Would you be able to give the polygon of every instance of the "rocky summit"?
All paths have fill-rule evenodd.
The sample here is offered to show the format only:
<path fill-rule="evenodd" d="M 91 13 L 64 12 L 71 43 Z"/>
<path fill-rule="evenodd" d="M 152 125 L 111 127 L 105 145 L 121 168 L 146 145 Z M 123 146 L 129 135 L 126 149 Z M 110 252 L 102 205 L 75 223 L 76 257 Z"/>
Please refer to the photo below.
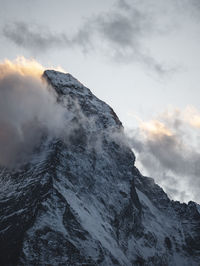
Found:
<path fill-rule="evenodd" d="M 125 137 L 122 124 L 112 108 L 92 94 L 92 92 L 71 75 L 47 69 L 42 75 L 56 95 L 58 104 L 62 105 L 66 111 L 64 124 L 62 133 L 56 137 L 44 135 L 39 146 L 35 148 L 29 161 L 14 169 L 8 169 L 3 166 L 0 170 L 1 185 L 0 194 L 0 266 L 25 265 L 29 266 L 42 265 L 61 265 L 65 266 L 88 265 L 99 265 L 106 266 L 115 265 L 128 266 L 132 265 L 173 266 L 200 266 L 200 206 L 192 201 L 187 204 L 171 201 L 162 189 L 151 178 L 143 176 L 135 166 L 135 157 Z"/>

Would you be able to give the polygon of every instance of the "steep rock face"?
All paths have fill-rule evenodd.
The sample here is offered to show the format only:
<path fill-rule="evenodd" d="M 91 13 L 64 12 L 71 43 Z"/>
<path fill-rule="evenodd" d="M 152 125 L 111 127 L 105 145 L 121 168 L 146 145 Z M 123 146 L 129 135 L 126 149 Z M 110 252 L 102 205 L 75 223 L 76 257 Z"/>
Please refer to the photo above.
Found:
<path fill-rule="evenodd" d="M 112 109 L 93 95 L 90 90 L 69 74 L 65 74 L 51 70 L 46 70 L 43 76 L 57 93 L 58 104 L 63 105 L 66 109 L 66 124 L 62 133 L 59 138 L 44 137 L 39 148 L 35 150 L 30 162 L 15 170 L 1 169 L 0 176 L 2 181 L 3 189 L 0 194 L 0 265 L 164 265 L 200 265 L 200 216 L 197 205 L 191 202 L 187 205 L 171 201 L 160 187 L 156 185 L 152 179 L 142 176 L 134 166 L 135 156 L 129 147 L 123 132 L 122 124 Z"/>
<path fill-rule="evenodd" d="M 189 204 L 182 203 L 175 201 L 171 201 L 163 190 L 156 184 L 152 178 L 142 176 L 138 170 L 136 170 L 135 183 L 137 193 L 139 197 L 143 212 L 142 219 L 142 223 L 144 227 L 143 236 L 146 248 L 140 250 L 142 258 L 146 258 L 146 265 L 200 265 L 200 248 L 199 244 L 200 226 L 200 215 L 197 204 L 193 202 L 189 202 Z M 145 240 L 147 235 L 147 241 Z M 143 248 L 144 243 L 142 245 Z"/>

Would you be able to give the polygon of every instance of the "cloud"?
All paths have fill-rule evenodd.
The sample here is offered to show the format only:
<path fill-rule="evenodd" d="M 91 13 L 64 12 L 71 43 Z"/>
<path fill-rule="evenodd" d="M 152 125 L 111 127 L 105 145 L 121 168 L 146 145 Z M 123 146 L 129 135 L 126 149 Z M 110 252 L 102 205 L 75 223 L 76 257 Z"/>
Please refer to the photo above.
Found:
<path fill-rule="evenodd" d="M 66 45 L 70 45 L 70 42 L 65 34 L 54 34 L 50 32 L 48 28 L 40 27 L 37 25 L 27 24 L 21 21 L 21 22 L 10 23 L 3 28 L 3 33 L 5 37 L 6 37 L 17 45 L 30 50 L 38 52 L 43 53 L 52 48 L 59 47 L 63 47 Z"/>
<path fill-rule="evenodd" d="M 42 75 L 44 71 L 44 67 L 36 61 L 34 59 L 30 59 L 28 60 L 25 58 L 21 56 L 12 61 L 5 59 L 3 63 L 2 61 L 0 64 L 0 79 L 2 79 L 9 75 L 16 74 L 20 76 L 30 76 L 40 80 Z"/>
<path fill-rule="evenodd" d="M 66 33 L 62 32 L 58 33 L 59 32 L 51 32 L 48 27 L 41 26 L 37 24 L 27 24 L 21 21 L 16 21 L 18 22 L 8 24 L 4 26 L 3 31 L 3 35 L 17 45 L 26 49 L 34 53 L 45 53 L 51 49 L 55 49 L 60 48 L 65 49 L 72 48 L 75 46 L 81 47 L 83 51 L 87 51 L 88 47 L 90 46 L 89 35 L 88 29 L 85 27 L 81 28 L 73 37 L 69 37 Z"/>
<path fill-rule="evenodd" d="M 138 63 L 143 66 L 160 74 L 169 73 L 170 69 L 166 66 L 155 59 L 150 53 L 148 49 L 144 44 L 144 39 L 155 34 L 159 34 L 158 28 L 161 26 L 156 23 L 155 17 L 156 13 L 149 12 L 149 8 L 145 9 L 140 7 L 135 1 L 131 4 L 124 0 L 115 2 L 117 3 L 111 9 L 98 15 L 92 16 L 82 23 L 76 32 L 70 35 L 65 32 L 52 32 L 48 27 L 44 27 L 40 25 L 27 23 L 20 21 L 8 24 L 3 27 L 3 35 L 8 39 L 17 45 L 35 53 L 44 53 L 52 49 L 56 49 L 60 48 L 64 49 L 81 48 L 82 51 L 87 52 L 94 51 L 102 53 L 108 58 L 108 57 L 116 62 L 124 64 L 131 63 Z"/>
<path fill-rule="evenodd" d="M 136 157 L 144 172 L 154 178 L 156 182 L 162 186 L 169 195 L 174 199 L 185 201 L 193 200 L 199 202 L 200 202 L 200 167 L 199 163 L 200 159 L 199 146 L 199 140 L 198 138 L 200 126 L 199 124 L 200 114 L 195 108 L 190 106 L 183 110 L 167 111 L 154 120 L 145 122 L 140 120 L 138 130 L 128 132 L 129 138 L 134 151 L 136 152 Z"/>
<path fill-rule="evenodd" d="M 129 10 L 130 9 L 130 5 L 124 0 L 118 0 L 116 4 L 117 4 L 119 8 L 121 8 L 125 10 Z"/>
<path fill-rule="evenodd" d="M 104 45 L 104 48 L 110 56 L 116 62 L 124 63 L 128 63 L 137 62 L 145 66 L 149 67 L 155 71 L 160 74 L 167 72 L 167 69 L 148 53 L 143 46 L 143 37 L 149 34 L 153 31 L 153 27 L 151 19 L 149 18 L 147 14 L 143 13 L 136 9 L 133 8 L 125 12 L 125 14 L 118 11 L 105 14 L 101 15 L 94 21 L 95 30 L 98 34 L 98 37 Z"/>
<path fill-rule="evenodd" d="M 40 64 L 33 60 L 27 60 L 24 58 L 19 58 L 13 62 L 6 60 L 2 63 L 0 63 L 0 165 L 11 166 L 21 162 L 28 158 L 28 156 L 39 142 L 43 134 L 48 131 L 52 136 L 56 136 L 64 125 L 64 108 L 57 103 L 57 99 L 55 93 L 40 76 L 43 74 L 43 68 Z"/>
<path fill-rule="evenodd" d="M 47 26 L 38 25 L 37 23 L 28 23 L 21 21 L 17 21 L 4 25 L 2 31 L 3 36 L 12 42 L 21 47 L 30 51 L 32 55 L 49 52 L 52 49 L 61 49 L 65 50 L 78 49 L 85 53 L 95 52 L 101 54 L 104 58 L 109 59 L 113 62 L 123 64 L 138 64 L 143 67 L 148 71 L 152 71 L 160 75 L 164 75 L 173 73 L 178 70 L 176 66 L 170 66 L 170 63 L 160 61 L 155 53 L 152 52 L 148 46 L 148 40 L 154 40 L 175 31 L 178 33 L 178 29 L 185 26 L 190 23 L 191 17 L 198 17 L 199 13 L 199 5 L 198 0 L 174 0 L 162 1 L 151 0 L 147 1 L 127 0 L 116 0 L 111 8 L 104 12 L 92 16 L 82 22 L 76 31 L 69 33 L 62 31 L 53 31 Z M 188 20 L 188 14 L 190 14 L 190 19 Z"/>
<path fill-rule="evenodd" d="M 199 19 L 200 4 L 199 0 L 176 0 L 175 3 L 174 1 L 175 7 L 179 8 L 180 11 L 184 13 L 183 14 L 191 16 L 192 14 L 193 18 L 195 18 Z"/>
<path fill-rule="evenodd" d="M 184 112 L 183 114 L 184 116 L 184 120 L 188 122 L 192 127 L 199 128 L 200 128 L 200 113 L 197 109 L 192 106 L 188 106 Z"/>

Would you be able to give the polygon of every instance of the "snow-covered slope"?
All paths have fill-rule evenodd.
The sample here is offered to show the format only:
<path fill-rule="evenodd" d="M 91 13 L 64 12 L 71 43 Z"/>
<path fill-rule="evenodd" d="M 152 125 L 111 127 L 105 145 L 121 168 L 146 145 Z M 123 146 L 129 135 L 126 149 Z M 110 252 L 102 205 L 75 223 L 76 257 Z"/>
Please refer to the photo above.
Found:
<path fill-rule="evenodd" d="M 179 265 L 200 265 L 200 214 L 196 203 L 191 202 L 187 205 L 171 201 L 160 187 L 154 183 L 153 179 L 141 175 L 134 165 L 135 157 L 128 145 L 125 138 L 122 125 L 115 113 L 108 105 L 93 95 L 90 90 L 69 74 L 62 73 L 51 70 L 46 70 L 43 76 L 55 90 L 58 98 L 58 104 L 62 104 L 66 109 L 66 129 L 62 134 L 60 138 L 44 137 L 39 148 L 35 150 L 29 163 L 16 170 L 1 169 L 0 173 L 2 188 L 0 194 L 0 265 L 125 265 Z"/>

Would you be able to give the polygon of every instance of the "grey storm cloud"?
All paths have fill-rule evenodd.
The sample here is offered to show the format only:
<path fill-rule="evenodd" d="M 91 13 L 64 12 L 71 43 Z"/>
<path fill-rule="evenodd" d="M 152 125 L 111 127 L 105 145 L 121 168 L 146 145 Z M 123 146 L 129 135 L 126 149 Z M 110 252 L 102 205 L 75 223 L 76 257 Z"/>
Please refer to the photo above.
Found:
<path fill-rule="evenodd" d="M 152 34 L 158 33 L 156 24 L 152 16 L 148 12 L 137 7 L 137 5 L 130 5 L 124 0 L 116 2 L 112 9 L 106 12 L 93 16 L 84 22 L 75 33 L 69 35 L 67 32 L 53 32 L 47 27 L 43 27 L 40 25 L 27 23 L 20 21 L 8 24 L 3 27 L 3 36 L 5 37 L 17 45 L 35 53 L 42 53 L 46 52 L 50 49 L 60 48 L 64 49 L 81 48 L 85 53 L 94 50 L 102 52 L 116 62 L 121 63 L 130 63 L 137 62 L 161 74 L 165 73 L 169 71 L 165 66 L 160 63 L 154 58 L 143 44 L 143 38 L 146 38 Z"/>
<path fill-rule="evenodd" d="M 162 186 L 171 198 L 186 202 L 189 200 L 193 200 L 200 203 L 200 154 L 197 147 L 195 149 L 191 144 L 192 137 L 190 134 L 185 127 L 185 123 L 182 119 L 177 122 L 177 117 L 175 116 L 171 118 L 171 128 L 174 134 L 168 135 L 163 134 L 146 138 L 139 129 L 127 133 L 131 146 L 136 153 L 136 157 L 144 172 L 155 179 L 156 182 Z M 165 121 L 166 125 L 170 121 Z"/>

